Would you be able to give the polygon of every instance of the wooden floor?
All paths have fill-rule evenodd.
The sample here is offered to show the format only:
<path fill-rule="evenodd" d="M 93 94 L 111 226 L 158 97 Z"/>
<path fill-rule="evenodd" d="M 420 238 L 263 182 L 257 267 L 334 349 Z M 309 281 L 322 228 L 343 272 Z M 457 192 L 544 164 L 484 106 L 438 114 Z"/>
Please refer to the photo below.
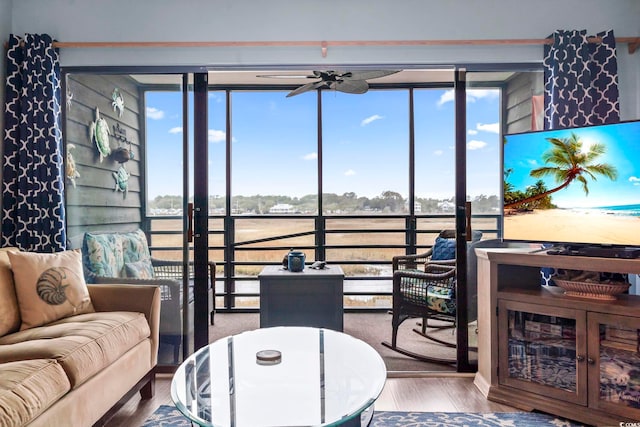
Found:
<path fill-rule="evenodd" d="M 379 411 L 465 412 L 515 412 L 519 410 L 511 407 L 486 400 L 473 384 L 473 376 L 466 374 L 450 374 L 435 372 L 431 374 L 423 372 L 420 377 L 400 378 L 388 378 L 380 397 L 375 404 L 375 409 Z M 159 374 L 156 380 L 156 389 L 154 398 L 141 401 L 139 395 L 134 396 L 114 417 L 108 424 L 109 427 L 138 427 L 161 405 L 172 405 L 170 394 L 171 374 Z"/>

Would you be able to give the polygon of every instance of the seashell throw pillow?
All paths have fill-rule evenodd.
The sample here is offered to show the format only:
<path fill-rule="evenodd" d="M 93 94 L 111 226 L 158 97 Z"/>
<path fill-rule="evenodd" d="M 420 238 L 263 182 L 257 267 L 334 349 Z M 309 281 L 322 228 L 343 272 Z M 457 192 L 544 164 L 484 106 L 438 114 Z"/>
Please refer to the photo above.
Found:
<path fill-rule="evenodd" d="M 76 314 L 95 312 L 90 298 L 83 274 L 81 255 L 79 251 L 70 250 L 51 254 L 23 252 L 9 252 L 9 257 L 14 278 L 16 292 L 22 323 L 19 330 L 23 330 L 43 325 Z"/>

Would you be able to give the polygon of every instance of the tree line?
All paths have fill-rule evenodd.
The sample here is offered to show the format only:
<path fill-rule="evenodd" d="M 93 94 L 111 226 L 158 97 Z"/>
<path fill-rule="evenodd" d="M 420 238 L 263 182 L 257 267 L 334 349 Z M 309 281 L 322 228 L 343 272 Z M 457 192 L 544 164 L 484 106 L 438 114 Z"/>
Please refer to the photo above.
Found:
<path fill-rule="evenodd" d="M 323 212 L 350 214 L 348 213 L 367 212 L 392 214 L 408 212 L 408 200 L 398 193 L 393 191 L 384 191 L 378 196 L 372 198 L 360 196 L 353 192 L 347 192 L 342 194 L 328 193 L 323 193 Z M 238 195 L 232 197 L 231 206 L 233 213 L 262 214 L 269 214 L 271 209 L 277 205 L 288 205 L 292 207 L 293 213 L 308 214 L 317 212 L 318 202 L 318 196 L 314 194 L 300 197 L 281 195 L 258 195 L 246 196 Z M 437 199 L 416 197 L 416 214 L 454 213 L 454 198 Z M 496 214 L 500 209 L 500 201 L 497 195 L 481 195 L 472 198 L 474 213 L 487 213 Z M 149 209 L 161 209 L 168 210 L 182 208 L 182 197 L 174 195 L 155 196 L 149 203 Z M 213 212 L 224 211 L 226 201 L 223 196 L 209 196 L 209 210 Z"/>

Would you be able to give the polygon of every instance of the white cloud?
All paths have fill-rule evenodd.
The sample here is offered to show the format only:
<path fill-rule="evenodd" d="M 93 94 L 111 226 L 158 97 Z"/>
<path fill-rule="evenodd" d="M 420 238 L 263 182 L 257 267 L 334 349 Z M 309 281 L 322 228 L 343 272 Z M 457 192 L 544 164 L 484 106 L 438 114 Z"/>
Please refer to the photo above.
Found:
<path fill-rule="evenodd" d="M 628 180 L 631 182 L 633 182 L 640 183 L 640 178 L 635 176 L 631 176 Z"/>
<path fill-rule="evenodd" d="M 447 90 L 447 91 L 443 93 L 437 103 L 438 108 L 448 102 L 452 102 L 454 99 L 454 91 L 452 90 Z"/>
<path fill-rule="evenodd" d="M 224 142 L 226 139 L 226 132 L 221 130 L 209 129 L 208 132 L 208 141 L 213 143 Z"/>
<path fill-rule="evenodd" d="M 467 89 L 467 96 L 466 98 L 468 103 L 473 103 L 480 99 L 489 98 L 489 99 L 497 97 L 499 95 L 499 91 L 496 89 Z M 454 90 L 452 89 L 443 93 L 437 103 L 438 108 L 446 103 L 454 101 Z"/>
<path fill-rule="evenodd" d="M 221 130 L 209 129 L 208 132 L 208 142 L 215 143 L 224 142 L 226 139 L 226 132 Z M 174 127 L 167 131 L 171 134 L 179 134 L 183 132 L 183 127 Z"/>
<path fill-rule="evenodd" d="M 537 160 L 533 159 L 529 159 L 528 161 L 527 159 L 527 163 L 531 166 L 537 166 L 538 164 Z"/>
<path fill-rule="evenodd" d="M 362 120 L 361 122 L 361 126 L 365 126 L 377 120 L 379 120 L 383 118 L 384 117 L 377 114 L 376 114 Z"/>
<path fill-rule="evenodd" d="M 478 133 L 478 131 L 474 129 L 469 129 L 468 132 L 469 135 L 477 135 Z"/>
<path fill-rule="evenodd" d="M 146 109 L 146 113 L 147 117 L 154 120 L 158 120 L 163 119 L 165 114 L 164 111 L 158 109 L 153 107 L 147 107 Z"/>
<path fill-rule="evenodd" d="M 475 100 L 487 98 L 491 99 L 499 96 L 499 90 L 495 89 L 467 89 L 467 101 L 475 102 Z"/>
<path fill-rule="evenodd" d="M 306 160 L 313 160 L 318 158 L 316 157 L 318 157 L 316 152 L 312 152 L 314 153 L 309 153 L 303 156 L 303 159 Z"/>
<path fill-rule="evenodd" d="M 484 148 L 487 144 L 486 142 L 478 140 L 472 140 L 467 143 L 467 148 L 470 150 L 474 150 Z"/>
<path fill-rule="evenodd" d="M 345 177 L 346 176 L 352 176 L 356 175 L 356 172 L 354 170 L 350 169 L 344 172 Z"/>
<path fill-rule="evenodd" d="M 214 100 L 217 103 L 221 103 L 224 99 L 224 97 L 219 93 L 214 92 L 210 92 L 208 96 L 209 98 Z"/>
<path fill-rule="evenodd" d="M 499 123 L 495 122 L 497 123 L 491 123 L 487 124 L 477 123 L 476 128 L 477 130 L 484 131 L 497 134 L 499 133 Z"/>
<path fill-rule="evenodd" d="M 433 154 L 437 156 L 441 156 L 443 154 L 443 150 L 435 150 Z"/>

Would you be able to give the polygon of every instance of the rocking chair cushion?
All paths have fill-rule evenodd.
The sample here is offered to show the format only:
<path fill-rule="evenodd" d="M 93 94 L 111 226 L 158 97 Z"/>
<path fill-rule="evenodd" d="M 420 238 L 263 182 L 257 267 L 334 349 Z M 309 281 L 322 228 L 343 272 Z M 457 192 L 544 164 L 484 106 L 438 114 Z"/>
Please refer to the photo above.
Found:
<path fill-rule="evenodd" d="M 431 296 L 431 297 L 444 299 L 451 300 L 455 299 L 455 294 L 454 289 L 444 286 L 430 285 L 427 289 L 427 296 Z"/>
<path fill-rule="evenodd" d="M 427 308 L 435 312 L 445 314 L 455 314 L 456 310 L 455 291 L 451 288 L 433 285 L 422 281 L 419 283 L 414 283 L 410 286 L 406 287 L 402 293 L 404 300 L 410 303 L 423 306 L 426 304 Z M 411 281 L 409 280 L 419 281 L 420 279 L 405 278 L 404 280 Z M 426 298 L 424 288 L 427 287 Z"/>
<path fill-rule="evenodd" d="M 439 237 L 437 237 L 435 243 L 432 248 L 431 260 L 448 260 L 456 258 L 456 240 Z"/>
<path fill-rule="evenodd" d="M 430 285 L 427 289 L 427 307 L 433 311 L 444 314 L 455 314 L 456 309 L 455 292 L 453 288 Z"/>
<path fill-rule="evenodd" d="M 441 286 L 423 278 L 403 277 L 401 284 L 401 292 L 404 299 L 418 305 L 424 305 L 425 299 L 441 299 L 451 301 L 451 303 L 455 305 L 455 287 Z M 411 271 L 416 271 L 421 272 L 420 270 L 408 270 Z"/>
<path fill-rule="evenodd" d="M 454 315 L 456 311 L 455 300 L 449 299 L 444 299 L 439 297 L 435 297 L 431 295 L 427 295 L 427 305 L 429 309 L 433 311 L 441 314 L 445 314 Z"/>

